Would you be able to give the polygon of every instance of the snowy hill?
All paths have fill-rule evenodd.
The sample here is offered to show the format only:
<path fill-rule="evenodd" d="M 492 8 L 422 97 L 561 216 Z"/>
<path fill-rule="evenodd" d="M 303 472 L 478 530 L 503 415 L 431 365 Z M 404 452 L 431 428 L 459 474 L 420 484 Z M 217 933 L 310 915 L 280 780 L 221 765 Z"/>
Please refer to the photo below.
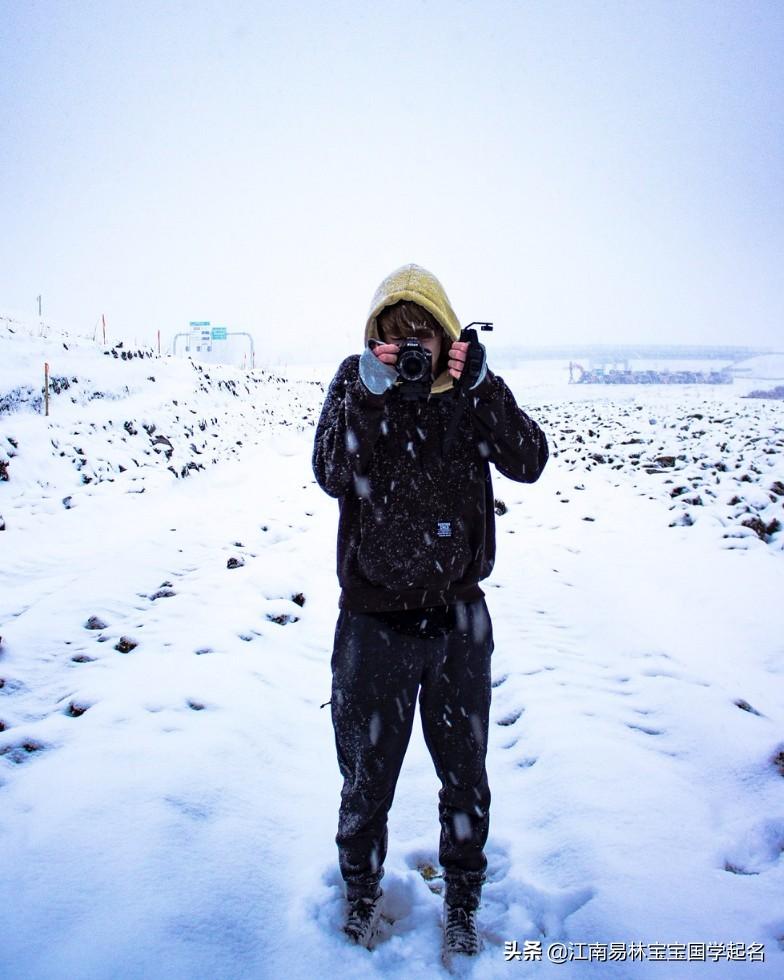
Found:
<path fill-rule="evenodd" d="M 342 902 L 334 839 L 340 785 L 328 712 L 330 652 L 338 599 L 333 560 L 338 506 L 315 486 L 310 469 L 313 428 L 331 371 L 313 381 L 158 357 L 148 350 L 103 349 L 92 341 L 0 317 L 0 707 L 0 831 L 4 846 L 1 978 L 171 978 L 439 976 L 440 879 L 420 870 L 437 864 L 436 778 L 417 730 L 391 812 L 384 937 L 374 953 L 348 947 L 339 933 Z M 499 555 L 485 592 L 495 625 L 494 696 L 488 766 L 493 797 L 487 885 L 479 918 L 486 948 L 465 976 L 778 977 L 784 973 L 784 655 L 781 606 L 784 583 L 784 405 L 741 398 L 742 390 L 579 390 L 543 373 L 540 366 L 507 371 L 491 362 L 551 439 L 552 458 L 540 482 L 526 487 L 494 474 Z M 511 943 L 541 943 L 542 961 L 507 962 Z M 48 419 L 40 413 L 44 361 L 57 381 Z M 548 962 L 561 942 L 569 963 Z"/>
<path fill-rule="evenodd" d="M 755 357 L 739 362 L 735 366 L 739 373 L 754 379 L 784 380 L 784 354 L 770 354 Z"/>
<path fill-rule="evenodd" d="M 92 341 L 45 328 L 43 337 L 39 325 L 0 317 L 0 424 L 4 438 L 0 442 L 0 460 L 9 485 L 0 505 L 0 515 L 10 527 L 17 508 L 28 514 L 75 505 L 87 494 L 84 487 L 119 481 L 125 490 L 145 491 L 151 478 L 166 481 L 163 470 L 178 479 L 237 456 L 241 450 L 258 445 L 260 437 L 272 428 L 299 431 L 314 424 L 324 387 L 316 382 L 291 382 L 264 370 L 248 372 L 217 365 L 204 366 L 196 361 L 155 356 L 151 349 L 126 350 L 121 344 L 105 350 Z M 42 425 L 44 364 L 49 363 L 51 393 L 49 418 Z"/>

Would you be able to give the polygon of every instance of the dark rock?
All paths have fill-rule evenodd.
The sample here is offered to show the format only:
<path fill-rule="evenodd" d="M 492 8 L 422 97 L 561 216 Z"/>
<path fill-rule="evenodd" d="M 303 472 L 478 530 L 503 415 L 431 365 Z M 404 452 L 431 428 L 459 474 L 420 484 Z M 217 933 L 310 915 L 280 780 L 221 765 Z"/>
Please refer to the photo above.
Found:
<path fill-rule="evenodd" d="M 784 483 L 777 480 L 769 487 L 770 491 L 774 494 L 778 496 L 784 496 Z"/>
<path fill-rule="evenodd" d="M 188 706 L 195 711 L 199 711 L 204 710 L 205 706 L 203 703 L 197 702 L 192 700 L 188 700 Z"/>
<path fill-rule="evenodd" d="M 162 435 L 157 435 L 152 440 L 152 446 L 160 445 L 164 445 L 169 447 L 170 453 L 167 453 L 167 458 L 169 458 L 174 449 L 174 448 L 171 442 L 166 436 Z"/>
<path fill-rule="evenodd" d="M 747 870 L 738 865 L 728 861 L 726 861 L 724 865 L 724 871 L 738 875 L 756 875 L 760 872 Z"/>
<path fill-rule="evenodd" d="M 296 593 L 298 594 L 292 595 L 291 600 L 297 605 L 301 607 L 304 606 L 306 600 L 303 593 Z"/>
<path fill-rule="evenodd" d="M 231 557 L 227 562 L 227 568 L 232 569 L 244 566 L 245 562 L 243 558 Z"/>
<path fill-rule="evenodd" d="M 500 499 L 496 498 L 494 501 L 494 510 L 496 515 L 500 516 L 506 514 L 508 509 L 506 504 Z"/>
<path fill-rule="evenodd" d="M 57 377 L 52 376 L 50 379 L 50 387 L 53 393 L 58 394 L 70 388 L 72 383 L 77 383 L 77 378 Z"/>
<path fill-rule="evenodd" d="M 742 525 L 749 528 L 754 531 L 761 540 L 766 540 L 767 531 L 767 527 L 763 521 L 756 515 L 747 518 L 741 521 Z"/>
<path fill-rule="evenodd" d="M 73 505 L 72 502 L 72 496 L 69 495 L 62 499 L 62 503 L 66 509 L 71 509 Z"/>
<path fill-rule="evenodd" d="M 127 653 L 138 647 L 138 643 L 127 637 L 121 637 L 120 641 L 115 645 L 114 649 L 122 653 Z"/>
<path fill-rule="evenodd" d="M 663 455 L 661 456 L 655 457 L 655 462 L 664 467 L 673 467 L 676 461 L 676 457 L 672 456 Z"/>
<path fill-rule="evenodd" d="M 172 597 L 176 595 L 176 593 L 173 588 L 167 587 L 162 587 L 154 593 L 150 595 L 149 599 L 154 600 L 166 597 Z"/>
<path fill-rule="evenodd" d="M 122 427 L 127 431 L 129 435 L 136 435 L 138 432 L 131 421 L 126 421 Z"/>
<path fill-rule="evenodd" d="M 85 628 L 89 630 L 102 630 L 107 628 L 107 624 L 98 617 L 96 616 L 90 616 L 85 624 Z"/>
<path fill-rule="evenodd" d="M 92 662 L 96 659 L 85 654 L 78 654 L 71 658 L 72 662 L 79 663 L 83 663 Z"/>
<path fill-rule="evenodd" d="M 81 705 L 72 701 L 68 706 L 66 713 L 72 717 L 79 717 L 87 711 L 89 707 L 88 705 Z"/>
<path fill-rule="evenodd" d="M 0 756 L 5 755 L 12 763 L 19 764 L 24 762 L 29 755 L 43 749 L 44 745 L 31 739 L 28 739 L 15 746 L 11 745 L 0 748 Z"/>
<path fill-rule="evenodd" d="M 8 460 L 4 460 L 0 459 L 0 481 L 8 481 L 9 479 L 8 468 L 9 464 Z"/>
<path fill-rule="evenodd" d="M 756 389 L 747 395 L 740 397 L 753 398 L 762 398 L 780 400 L 784 400 L 784 385 L 780 385 L 768 390 Z"/>
<path fill-rule="evenodd" d="M 748 702 L 743 699 L 738 699 L 733 702 L 736 706 L 745 711 L 758 716 L 762 716 L 760 712 L 751 706 Z"/>
<path fill-rule="evenodd" d="M 773 764 L 781 775 L 784 776 L 784 747 L 780 747 L 774 755 L 771 760 Z"/>
<path fill-rule="evenodd" d="M 284 625 L 298 621 L 298 617 L 285 614 L 274 615 L 268 614 L 266 618 L 270 621 L 280 625 Z"/>

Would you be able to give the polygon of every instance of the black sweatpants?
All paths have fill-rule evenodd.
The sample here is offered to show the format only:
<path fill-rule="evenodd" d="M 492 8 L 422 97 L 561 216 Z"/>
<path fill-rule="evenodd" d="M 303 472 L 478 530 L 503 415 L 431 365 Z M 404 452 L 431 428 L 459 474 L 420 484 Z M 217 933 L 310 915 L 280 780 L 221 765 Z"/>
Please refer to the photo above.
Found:
<path fill-rule="evenodd" d="M 484 599 L 449 607 L 446 621 L 443 609 L 435 628 L 426 621 L 401 629 L 394 616 L 363 614 L 342 609 L 337 623 L 332 661 L 332 716 L 340 770 L 343 778 L 337 842 L 341 869 L 349 899 L 374 893 L 382 876 L 387 847 L 387 817 L 412 729 L 418 694 L 424 737 L 442 785 L 439 795 L 440 840 L 439 859 L 444 869 L 447 901 L 471 908 L 477 905 L 486 866 L 484 850 L 488 832 L 490 796 L 485 765 L 491 689 L 492 626 Z"/>

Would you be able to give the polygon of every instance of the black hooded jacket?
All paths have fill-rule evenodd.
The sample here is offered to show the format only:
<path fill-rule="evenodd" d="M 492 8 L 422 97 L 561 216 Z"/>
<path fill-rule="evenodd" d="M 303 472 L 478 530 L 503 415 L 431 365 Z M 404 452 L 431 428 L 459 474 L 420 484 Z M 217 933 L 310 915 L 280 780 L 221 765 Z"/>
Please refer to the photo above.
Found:
<path fill-rule="evenodd" d="M 358 354 L 344 360 L 330 386 L 316 431 L 312 466 L 319 486 L 340 502 L 336 572 L 342 589 L 340 606 L 360 612 L 380 612 L 437 606 L 482 598 L 479 582 L 491 573 L 495 556 L 495 515 L 490 463 L 511 480 L 530 483 L 538 479 L 548 459 L 547 439 L 537 424 L 519 408 L 504 380 L 488 371 L 480 384 L 468 396 L 468 409 L 462 414 L 452 446 L 445 452 L 444 439 L 456 406 L 452 389 L 415 401 L 402 400 L 397 385 L 381 396 L 370 393 L 358 376 Z"/>

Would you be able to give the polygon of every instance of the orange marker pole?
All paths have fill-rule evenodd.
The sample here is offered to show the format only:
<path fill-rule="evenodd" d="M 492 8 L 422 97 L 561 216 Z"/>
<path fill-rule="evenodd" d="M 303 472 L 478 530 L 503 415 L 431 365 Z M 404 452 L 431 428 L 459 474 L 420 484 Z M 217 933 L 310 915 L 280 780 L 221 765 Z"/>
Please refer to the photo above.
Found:
<path fill-rule="evenodd" d="M 160 330 L 158 330 L 157 333 L 158 353 L 160 357 L 161 351 L 161 345 Z"/>
<path fill-rule="evenodd" d="M 105 316 L 106 315 L 102 314 L 102 323 L 103 337 L 103 341 L 104 347 L 106 344 L 106 325 Z"/>
<path fill-rule="evenodd" d="M 48 362 L 45 362 L 45 415 L 49 417 L 49 366 Z"/>

